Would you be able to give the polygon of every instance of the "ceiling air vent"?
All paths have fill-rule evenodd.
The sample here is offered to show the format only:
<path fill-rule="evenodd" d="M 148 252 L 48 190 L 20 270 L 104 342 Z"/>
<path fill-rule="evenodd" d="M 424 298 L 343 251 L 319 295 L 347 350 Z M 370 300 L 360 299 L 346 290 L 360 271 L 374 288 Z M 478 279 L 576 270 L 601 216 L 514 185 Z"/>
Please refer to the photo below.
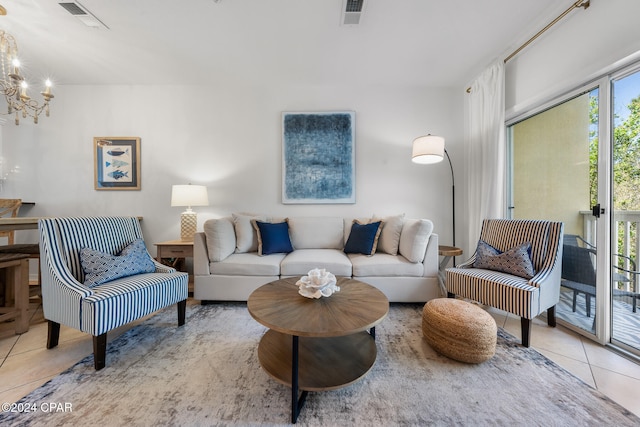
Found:
<path fill-rule="evenodd" d="M 59 4 L 72 15 L 79 19 L 84 25 L 94 28 L 103 28 L 108 29 L 108 27 L 99 19 L 83 6 L 79 2 L 75 1 L 76 2 L 60 2 Z"/>
<path fill-rule="evenodd" d="M 359 25 L 360 21 L 363 12 L 364 4 L 364 0 L 344 0 L 343 8 L 342 25 Z"/>

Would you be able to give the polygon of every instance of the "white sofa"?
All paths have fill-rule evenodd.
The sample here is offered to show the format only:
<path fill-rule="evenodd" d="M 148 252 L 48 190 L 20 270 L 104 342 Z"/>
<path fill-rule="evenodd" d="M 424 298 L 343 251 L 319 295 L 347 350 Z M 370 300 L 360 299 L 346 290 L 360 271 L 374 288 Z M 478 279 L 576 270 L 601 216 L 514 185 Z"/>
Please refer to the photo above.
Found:
<path fill-rule="evenodd" d="M 290 254 L 278 253 L 261 256 L 257 252 L 258 236 L 251 223 L 252 219 L 267 222 L 283 221 L 263 216 L 233 214 L 229 217 L 206 220 L 202 231 L 194 235 L 194 298 L 203 301 L 246 301 L 253 290 L 267 283 L 286 277 L 304 276 L 312 268 L 324 268 L 337 276 L 351 277 L 374 286 L 383 291 L 391 302 L 423 302 L 439 297 L 438 272 L 438 236 L 432 233 L 433 223 L 425 219 L 405 219 L 403 214 L 384 218 L 375 254 L 370 256 L 358 253 L 345 254 L 344 247 L 348 239 L 354 219 L 338 217 L 298 217 L 288 218 L 289 236 L 294 250 Z M 364 223 L 374 221 L 368 218 L 359 220 Z"/>

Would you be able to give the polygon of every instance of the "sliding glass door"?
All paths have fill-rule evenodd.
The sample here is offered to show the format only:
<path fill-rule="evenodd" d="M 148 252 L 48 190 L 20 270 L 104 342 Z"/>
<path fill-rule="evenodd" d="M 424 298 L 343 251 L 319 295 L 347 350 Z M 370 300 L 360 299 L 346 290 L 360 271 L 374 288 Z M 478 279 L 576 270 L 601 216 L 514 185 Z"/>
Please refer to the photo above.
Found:
<path fill-rule="evenodd" d="M 598 223 L 592 213 L 599 214 L 601 208 L 592 208 L 598 204 L 599 112 L 599 88 L 591 87 L 578 92 L 556 104 L 547 106 L 539 112 L 508 127 L 510 157 L 510 217 L 516 219 L 542 219 L 562 221 L 565 227 L 562 283 L 560 303 L 556 308 L 557 318 L 588 334 L 596 334 L 596 310 L 598 299 L 598 258 L 601 254 L 596 240 Z"/>
<path fill-rule="evenodd" d="M 612 264 L 611 313 L 611 341 L 632 351 L 640 351 L 640 300 L 638 255 L 640 246 L 640 236 L 638 232 L 640 221 L 640 71 L 631 69 L 612 79 L 613 139 L 613 192 L 612 247 L 613 256 Z"/>
<path fill-rule="evenodd" d="M 604 77 L 594 84 L 578 90 L 508 123 L 509 161 L 509 214 L 511 218 L 559 220 L 565 223 L 560 302 L 555 310 L 561 323 L 601 343 L 610 343 L 640 356 L 640 218 L 640 63 L 629 68 Z"/>

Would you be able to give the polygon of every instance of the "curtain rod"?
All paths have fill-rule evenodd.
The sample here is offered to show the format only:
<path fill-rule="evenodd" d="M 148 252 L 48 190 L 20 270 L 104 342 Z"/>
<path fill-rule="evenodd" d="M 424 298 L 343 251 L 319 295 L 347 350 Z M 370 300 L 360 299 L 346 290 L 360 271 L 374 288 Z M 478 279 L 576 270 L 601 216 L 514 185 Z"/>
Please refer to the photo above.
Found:
<path fill-rule="evenodd" d="M 572 11 L 580 7 L 584 8 L 586 10 L 590 5 L 590 0 L 578 0 L 546 26 L 527 41 L 508 56 L 504 60 L 505 64 L 516 55 L 539 37 L 559 21 Z M 470 87 L 466 89 L 467 94 L 468 93 L 472 92 Z"/>

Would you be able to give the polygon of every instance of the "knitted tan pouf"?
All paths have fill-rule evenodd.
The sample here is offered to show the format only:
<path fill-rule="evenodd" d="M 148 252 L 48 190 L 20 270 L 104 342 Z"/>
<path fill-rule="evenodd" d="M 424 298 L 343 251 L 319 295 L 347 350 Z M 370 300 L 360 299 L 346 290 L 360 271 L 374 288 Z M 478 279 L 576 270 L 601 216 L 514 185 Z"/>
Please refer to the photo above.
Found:
<path fill-rule="evenodd" d="M 481 363 L 491 358 L 495 353 L 497 337 L 497 326 L 492 316 L 480 307 L 458 299 L 438 298 L 427 302 L 424 307 L 422 326 L 423 334 L 428 344 L 439 353 L 456 360 L 468 363 Z"/>

